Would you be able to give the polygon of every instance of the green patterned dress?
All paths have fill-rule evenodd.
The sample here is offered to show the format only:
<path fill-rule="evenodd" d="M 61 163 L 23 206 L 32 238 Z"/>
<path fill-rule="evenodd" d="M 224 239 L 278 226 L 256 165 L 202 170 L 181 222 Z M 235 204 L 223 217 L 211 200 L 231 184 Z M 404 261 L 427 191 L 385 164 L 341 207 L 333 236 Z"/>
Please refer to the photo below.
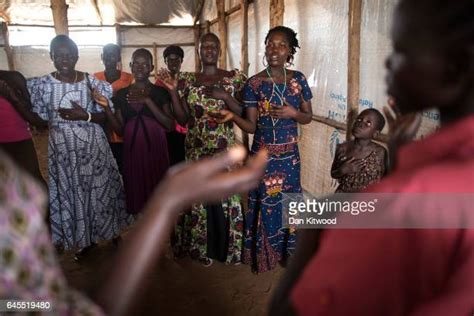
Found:
<path fill-rule="evenodd" d="M 234 195 L 221 201 L 220 205 L 210 205 L 196 204 L 184 215 L 175 228 L 175 234 L 173 242 L 173 249 L 176 256 L 180 257 L 188 254 L 192 258 L 205 263 L 210 263 L 209 257 L 230 263 L 240 263 L 242 250 L 243 216 L 240 195 Z M 205 97 L 203 92 L 204 86 L 197 84 L 195 73 L 187 73 L 186 88 L 183 95 L 186 99 L 189 107 L 190 119 L 188 123 L 188 131 L 185 142 L 186 156 L 186 161 L 196 161 L 216 154 L 226 150 L 235 144 L 235 140 L 232 121 L 224 124 L 219 124 L 212 118 L 207 113 L 225 108 L 225 101 Z M 246 79 L 245 74 L 234 69 L 229 77 L 224 77 L 217 85 L 233 95 L 237 92 L 242 90 Z M 215 221 L 209 218 L 211 213 L 216 214 L 212 209 L 217 210 L 217 214 L 223 213 L 224 227 L 220 227 L 224 232 L 224 239 L 222 234 L 216 234 L 208 228 L 208 223 Z M 217 243 L 226 249 L 224 257 L 217 258 L 209 252 L 208 245 Z"/>

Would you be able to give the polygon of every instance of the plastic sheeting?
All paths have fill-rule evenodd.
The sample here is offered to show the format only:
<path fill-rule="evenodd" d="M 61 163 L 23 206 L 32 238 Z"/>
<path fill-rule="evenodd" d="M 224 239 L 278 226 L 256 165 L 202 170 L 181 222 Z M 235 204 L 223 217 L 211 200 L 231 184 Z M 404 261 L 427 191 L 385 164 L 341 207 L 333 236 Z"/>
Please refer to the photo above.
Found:
<path fill-rule="evenodd" d="M 345 95 L 347 90 L 348 13 L 348 1 L 344 0 L 300 0 L 300 1 L 287 1 L 285 8 L 284 24 L 294 29 L 298 34 L 298 38 L 301 48 L 296 55 L 294 69 L 301 70 L 306 76 L 314 96 L 312 104 L 314 114 L 340 121 L 345 123 L 345 100 L 340 97 Z"/>
<path fill-rule="evenodd" d="M 337 181 L 331 178 L 330 171 L 335 152 L 336 145 L 345 140 L 345 132 L 317 122 L 314 122 L 308 125 L 305 125 L 301 128 L 303 136 L 300 142 L 299 146 L 301 158 L 301 180 L 303 188 L 313 194 L 328 194 L 334 192 L 337 186 Z"/>
<path fill-rule="evenodd" d="M 386 76 L 385 60 L 392 51 L 390 36 L 393 12 L 396 5 L 396 1 L 378 0 L 363 0 L 363 11 L 361 25 L 360 94 L 359 106 L 361 111 L 367 108 L 375 108 L 381 111 L 386 104 L 387 100 L 385 76 Z M 439 125 L 439 114 L 435 111 L 424 111 L 422 125 L 418 131 L 417 138 L 421 138 L 425 137 L 434 131 Z M 385 126 L 384 133 L 388 132 L 388 126 Z"/>
<path fill-rule="evenodd" d="M 135 29 L 124 29 L 122 33 L 122 39 L 124 43 L 131 45 L 153 45 L 153 41 L 159 44 L 169 44 L 185 42 L 194 42 L 193 33 L 187 28 L 170 29 L 156 28 L 139 28 Z M 55 70 L 49 56 L 49 43 L 43 43 L 44 47 L 14 47 L 13 50 L 15 69 L 24 74 L 26 78 L 43 75 Z M 102 51 L 102 47 L 79 47 L 79 60 L 76 69 L 92 73 L 103 70 L 103 66 L 100 58 Z M 182 67 L 182 71 L 194 71 L 195 58 L 194 57 L 194 46 L 182 46 L 185 56 Z M 122 48 L 122 70 L 130 72 L 129 65 L 132 54 L 137 48 Z M 157 68 L 166 67 L 163 60 L 163 52 L 164 48 L 157 48 Z M 4 69 L 8 69 L 6 56 L 3 49 L 0 58 L 0 66 Z M 147 48 L 149 51 L 153 53 L 153 48 Z"/>
<path fill-rule="evenodd" d="M 114 0 L 112 1 L 115 11 L 115 18 L 117 22 L 135 22 L 147 24 L 153 24 L 168 23 L 174 20 L 181 22 L 177 24 L 192 24 L 196 13 L 197 1 L 189 0 L 162 0 L 158 1 L 154 0 L 129 0 L 125 1 L 119 0 Z"/>
<path fill-rule="evenodd" d="M 286 1 L 284 23 L 296 31 L 301 49 L 296 54 L 293 68 L 305 73 L 313 94 L 312 106 L 314 114 L 345 123 L 346 111 L 346 101 L 344 97 L 347 90 L 348 22 L 348 1 L 344 0 L 302 0 L 298 1 Z M 302 167 L 301 178 L 303 189 L 315 194 L 324 194 L 333 192 L 338 183 L 329 175 L 336 145 L 345 140 L 345 133 L 334 128 L 314 121 L 310 124 L 302 126 L 300 130 L 300 148 Z"/>
<path fill-rule="evenodd" d="M 159 44 L 180 43 L 194 43 L 194 33 L 192 28 L 146 28 L 142 27 L 138 28 L 131 28 L 127 27 L 121 29 L 122 39 L 122 45 L 131 45 L 150 44 L 155 43 Z"/>
<path fill-rule="evenodd" d="M 105 24 L 124 23 L 158 24 L 169 23 L 184 25 L 192 25 L 195 14 L 196 16 L 197 1 L 193 0 L 162 0 L 158 1 L 152 0 L 98 0 L 99 13 L 91 0 L 70 0 L 66 2 L 69 6 L 68 11 L 68 20 L 70 25 L 84 25 L 89 24 L 96 25 L 101 23 Z M 24 0 L 13 0 L 9 1 L 0 1 L 0 10 L 7 13 L 12 23 L 19 24 L 30 24 L 53 25 L 52 14 L 50 6 L 50 0 L 38 0 L 34 1 Z"/>

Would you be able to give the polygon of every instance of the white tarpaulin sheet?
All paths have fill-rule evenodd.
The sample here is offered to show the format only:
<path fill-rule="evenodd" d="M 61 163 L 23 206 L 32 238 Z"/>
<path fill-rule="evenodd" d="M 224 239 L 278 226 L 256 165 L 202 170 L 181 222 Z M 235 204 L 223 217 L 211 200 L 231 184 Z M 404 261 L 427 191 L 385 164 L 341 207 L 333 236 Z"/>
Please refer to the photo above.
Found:
<path fill-rule="evenodd" d="M 70 25 L 85 25 L 87 24 L 96 25 L 101 23 L 110 25 L 116 23 L 127 23 L 156 24 L 171 23 L 185 25 L 191 25 L 196 14 L 197 10 L 197 0 L 162 0 L 158 1 L 154 0 L 97 0 L 98 5 L 98 9 L 93 5 L 93 1 L 89 0 L 68 0 L 68 20 Z M 0 9 L 8 15 L 11 23 L 18 24 L 30 24 L 53 25 L 51 6 L 50 0 L 12 0 L 8 1 L 0 1 Z"/>

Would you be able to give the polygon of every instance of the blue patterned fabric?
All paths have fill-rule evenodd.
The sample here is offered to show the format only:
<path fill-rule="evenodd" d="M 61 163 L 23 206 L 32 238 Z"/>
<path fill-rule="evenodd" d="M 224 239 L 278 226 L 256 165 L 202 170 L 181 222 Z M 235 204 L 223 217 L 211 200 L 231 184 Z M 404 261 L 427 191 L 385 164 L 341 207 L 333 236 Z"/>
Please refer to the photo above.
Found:
<path fill-rule="evenodd" d="M 313 97 L 305 77 L 301 72 L 294 71 L 293 76 L 287 84 L 275 84 L 260 77 L 255 76 L 249 79 L 244 89 L 244 101 L 246 107 L 254 107 L 258 109 L 257 127 L 252 146 L 251 153 L 254 154 L 263 147 L 269 151 L 269 159 L 264 176 L 258 188 L 249 192 L 249 206 L 245 216 L 245 236 L 244 263 L 251 264 L 254 271 L 263 272 L 273 269 L 281 260 L 285 260 L 292 252 L 295 246 L 296 236 L 294 230 L 282 229 L 282 217 L 281 192 L 288 193 L 301 193 L 300 174 L 300 158 L 298 148 L 298 129 L 297 122 L 292 119 L 276 119 L 269 115 L 270 106 L 282 106 L 285 100 L 287 105 L 299 109 L 302 99 L 308 101 Z"/>
<path fill-rule="evenodd" d="M 50 215 L 52 234 L 52 240 L 55 245 L 62 245 L 67 249 L 76 247 L 83 248 L 101 239 L 107 240 L 118 236 L 122 228 L 131 223 L 132 219 L 125 211 L 123 183 L 102 127 L 96 123 L 83 121 L 70 121 L 61 118 L 57 110 L 61 108 L 71 108 L 71 100 L 76 102 L 85 110 L 91 113 L 102 112 L 102 107 L 91 100 L 91 91 L 86 80 L 74 83 L 64 83 L 57 80 L 51 75 L 30 79 L 28 85 L 33 106 L 32 111 L 38 113 L 40 117 L 49 122 L 48 164 Z M 89 76 L 90 85 L 110 100 L 112 94 L 112 88 L 109 84 Z"/>

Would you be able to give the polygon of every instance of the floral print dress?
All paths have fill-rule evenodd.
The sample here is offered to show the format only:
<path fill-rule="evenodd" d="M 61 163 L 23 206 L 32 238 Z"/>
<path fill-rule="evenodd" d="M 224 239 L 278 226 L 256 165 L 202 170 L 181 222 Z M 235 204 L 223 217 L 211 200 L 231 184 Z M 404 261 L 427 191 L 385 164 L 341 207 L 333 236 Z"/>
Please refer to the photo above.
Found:
<path fill-rule="evenodd" d="M 62 272 L 44 220 L 44 213 L 46 209 L 48 198 L 41 185 L 15 165 L 6 154 L 0 151 L 0 265 L 1 269 L 0 278 L 0 299 L 5 300 L 40 301 L 46 302 L 39 309 L 45 312 L 31 313 L 20 312 L 7 314 L 12 315 L 57 315 L 61 316 L 80 315 L 104 315 L 103 311 L 90 300 L 78 292 L 70 288 Z"/>
<path fill-rule="evenodd" d="M 197 84 L 195 73 L 188 73 L 183 94 L 189 107 L 190 119 L 188 123 L 188 130 L 185 143 L 186 161 L 196 161 L 216 154 L 226 150 L 235 144 L 233 122 L 219 124 L 207 113 L 225 108 L 225 101 L 209 98 L 204 95 L 205 86 Z M 209 262 L 209 257 L 213 257 L 209 252 L 208 245 L 217 241 L 210 239 L 221 238 L 207 229 L 211 220 L 208 216 L 213 206 L 200 204 L 196 204 L 182 219 L 175 228 L 173 247 L 176 256 L 189 254 L 191 258 L 199 260 L 204 263 Z M 223 199 L 218 207 L 220 213 L 224 212 L 225 228 L 225 240 L 217 240 L 218 244 L 224 241 L 227 255 L 219 260 L 229 263 L 241 263 L 243 220 L 241 201 L 240 195 L 234 195 L 228 198 Z M 234 69 L 232 76 L 224 77 L 218 85 L 232 95 L 242 90 L 246 79 L 245 74 Z"/>
<path fill-rule="evenodd" d="M 367 156 L 361 159 L 363 164 L 361 171 L 345 175 L 338 179 L 339 185 L 334 193 L 352 193 L 359 192 L 371 185 L 380 181 L 385 172 L 385 162 L 381 156 L 377 154 L 377 150 L 372 150 Z M 339 168 L 344 162 L 340 157 L 344 156 L 338 146 L 336 150 L 336 158 L 335 167 Z"/>
<path fill-rule="evenodd" d="M 256 154 L 261 148 L 266 148 L 269 156 L 264 176 L 257 188 L 249 192 L 249 205 L 245 217 L 245 241 L 243 262 L 252 265 L 252 270 L 259 273 L 274 269 L 279 261 L 284 261 L 293 253 L 296 242 L 296 235 L 294 231 L 282 227 L 282 193 L 301 193 L 300 174 L 300 157 L 298 147 L 298 129 L 297 122 L 292 119 L 276 119 L 271 116 L 269 111 L 272 106 L 282 106 L 284 99 L 288 105 L 299 109 L 302 98 L 307 102 L 313 97 L 305 77 L 301 72 L 294 71 L 292 76 L 287 85 L 268 82 L 256 76 L 249 79 L 244 89 L 244 98 L 245 106 L 257 108 L 258 112 L 257 128 L 254 136 L 251 153 Z"/>

